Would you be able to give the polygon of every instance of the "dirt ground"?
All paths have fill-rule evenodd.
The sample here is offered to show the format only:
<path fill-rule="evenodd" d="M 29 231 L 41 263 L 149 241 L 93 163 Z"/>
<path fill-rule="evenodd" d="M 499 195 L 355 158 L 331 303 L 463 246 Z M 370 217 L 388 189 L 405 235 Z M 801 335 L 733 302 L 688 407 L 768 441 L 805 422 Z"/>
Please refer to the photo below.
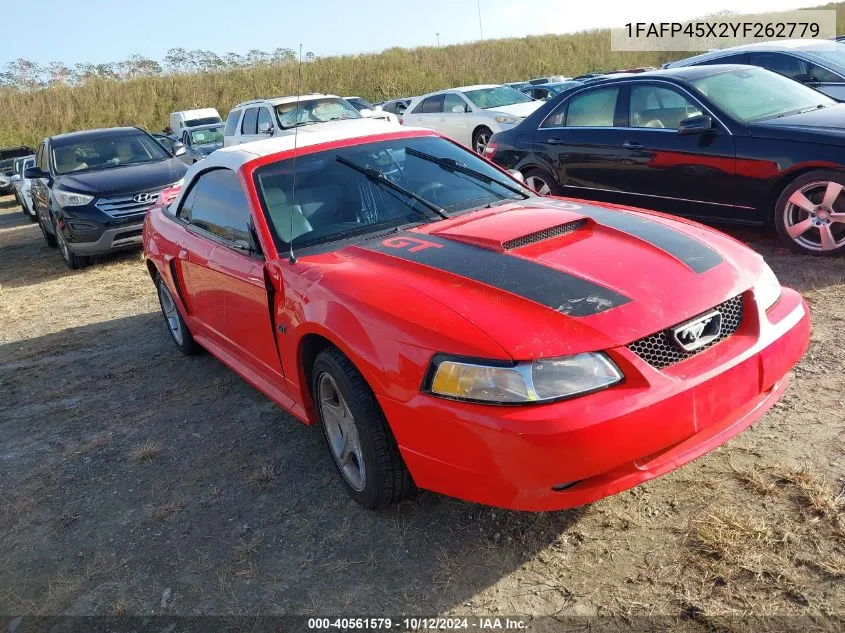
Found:
<path fill-rule="evenodd" d="M 764 255 L 784 284 L 799 289 L 812 305 L 812 347 L 795 372 L 788 394 L 768 415 L 728 444 L 676 472 L 622 494 L 573 511 L 539 514 L 500 511 L 424 492 L 395 508 L 377 512 L 362 509 L 344 495 L 318 432 L 298 423 L 208 354 L 185 358 L 171 345 L 151 283 L 137 251 L 108 259 L 77 273 L 70 271 L 8 197 L 0 206 L 0 615 L 78 615 L 469 614 L 672 616 L 692 628 L 734 630 L 744 626 L 730 616 L 806 615 L 833 631 L 845 626 L 845 353 L 845 258 L 820 259 L 789 254 L 770 235 L 754 230 L 730 231 Z"/>

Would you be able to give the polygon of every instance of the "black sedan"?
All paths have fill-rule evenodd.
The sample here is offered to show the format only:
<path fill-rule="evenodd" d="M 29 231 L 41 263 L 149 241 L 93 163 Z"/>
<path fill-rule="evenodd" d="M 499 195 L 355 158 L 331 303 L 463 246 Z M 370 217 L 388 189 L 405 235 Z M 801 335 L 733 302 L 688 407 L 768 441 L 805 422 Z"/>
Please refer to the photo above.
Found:
<path fill-rule="evenodd" d="M 734 65 L 713 65 L 648 72 L 594 81 L 553 98 L 514 128 L 494 135 L 484 154 L 503 168 L 522 171 L 527 184 L 539 192 L 608 201 L 709 220 L 774 226 L 782 240 L 795 251 L 828 255 L 845 251 L 845 105 L 787 78 L 760 68 Z"/>

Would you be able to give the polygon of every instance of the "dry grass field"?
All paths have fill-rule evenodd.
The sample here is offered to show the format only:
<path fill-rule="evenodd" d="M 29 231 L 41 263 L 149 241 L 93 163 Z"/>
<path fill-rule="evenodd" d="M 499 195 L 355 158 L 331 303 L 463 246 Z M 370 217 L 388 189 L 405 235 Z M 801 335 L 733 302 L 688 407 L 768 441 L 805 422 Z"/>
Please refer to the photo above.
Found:
<path fill-rule="evenodd" d="M 654 65 L 688 56 L 683 53 L 633 53 L 611 52 L 608 29 L 562 35 L 551 35 L 483 41 L 442 47 L 394 48 L 382 52 L 319 58 L 303 65 L 302 86 L 304 92 L 329 92 L 341 95 L 359 95 L 374 101 L 416 95 L 448 87 L 481 83 L 516 81 L 551 74 L 577 75 L 585 72 Z M 0 90 L 0 147 L 22 144 L 36 145 L 46 136 L 68 131 L 120 125 L 137 125 L 156 131 L 166 126 L 169 112 L 197 107 L 214 106 L 225 117 L 233 105 L 244 100 L 277 95 L 296 94 L 297 70 L 295 63 L 281 64 L 214 72 L 143 77 L 128 81 L 92 80 L 79 87 L 56 86 L 30 91 Z M 815 7 L 837 10 L 838 33 L 845 33 L 845 2 Z"/>
<path fill-rule="evenodd" d="M 70 272 L 8 197 L 0 206 L 0 615 L 37 614 L 137 615 L 404 614 L 519 614 L 535 616 L 609 616 L 643 630 L 647 622 L 663 621 L 667 630 L 722 631 L 811 630 L 836 631 L 845 627 L 845 355 L 845 285 L 843 260 L 802 257 L 782 251 L 772 237 L 756 230 L 730 231 L 764 255 L 785 284 L 801 290 L 812 308 L 813 332 L 810 350 L 796 370 L 787 396 L 759 422 L 718 450 L 669 475 L 593 505 L 566 512 L 527 514 L 491 509 L 427 493 L 383 512 L 364 511 L 344 495 L 318 432 L 297 423 L 208 354 L 185 358 L 171 346 L 149 278 L 137 252 L 105 259 L 82 271 Z"/>

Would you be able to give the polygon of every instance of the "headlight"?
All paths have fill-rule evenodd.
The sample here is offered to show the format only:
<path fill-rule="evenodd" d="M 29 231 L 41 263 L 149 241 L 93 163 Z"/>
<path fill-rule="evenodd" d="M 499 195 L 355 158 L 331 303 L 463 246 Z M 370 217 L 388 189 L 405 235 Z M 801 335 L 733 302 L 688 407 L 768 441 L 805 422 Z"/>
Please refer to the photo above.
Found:
<path fill-rule="evenodd" d="M 496 117 L 495 120 L 497 123 L 507 125 L 515 125 L 519 123 L 522 119 L 515 117 Z"/>
<path fill-rule="evenodd" d="M 781 286 L 776 276 L 769 266 L 764 263 L 762 272 L 754 286 L 754 295 L 757 302 L 765 311 L 771 308 L 780 298 L 782 291 Z"/>
<path fill-rule="evenodd" d="M 622 373 L 608 357 L 600 353 L 582 353 L 571 356 L 538 360 L 513 364 L 504 362 L 462 359 L 440 355 L 434 358 L 424 389 L 435 395 L 461 400 L 500 404 L 539 403 L 581 395 L 599 390 L 621 382 L 623 378 Z"/>
<path fill-rule="evenodd" d="M 93 200 L 93 196 L 89 195 L 75 193 L 58 190 L 54 190 L 53 194 L 57 203 L 62 207 L 66 207 L 86 205 Z"/>

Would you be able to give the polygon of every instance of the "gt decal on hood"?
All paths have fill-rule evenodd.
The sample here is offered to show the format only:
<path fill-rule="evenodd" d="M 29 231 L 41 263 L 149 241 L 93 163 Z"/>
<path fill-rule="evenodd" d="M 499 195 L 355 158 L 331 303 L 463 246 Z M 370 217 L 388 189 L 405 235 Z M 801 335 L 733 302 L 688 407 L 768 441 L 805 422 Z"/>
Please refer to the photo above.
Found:
<path fill-rule="evenodd" d="M 375 251 L 464 277 L 528 299 L 569 316 L 582 317 L 593 315 L 627 303 L 630 299 L 612 290 L 576 276 L 515 256 L 431 235 L 402 231 L 388 238 L 359 245 L 363 248 Z"/>
<path fill-rule="evenodd" d="M 653 245 L 671 255 L 686 265 L 695 272 L 700 274 L 718 265 L 723 261 L 721 255 L 711 248 L 698 240 L 657 222 L 628 213 L 588 206 L 582 206 L 578 211 L 599 223 L 624 232 Z"/>

